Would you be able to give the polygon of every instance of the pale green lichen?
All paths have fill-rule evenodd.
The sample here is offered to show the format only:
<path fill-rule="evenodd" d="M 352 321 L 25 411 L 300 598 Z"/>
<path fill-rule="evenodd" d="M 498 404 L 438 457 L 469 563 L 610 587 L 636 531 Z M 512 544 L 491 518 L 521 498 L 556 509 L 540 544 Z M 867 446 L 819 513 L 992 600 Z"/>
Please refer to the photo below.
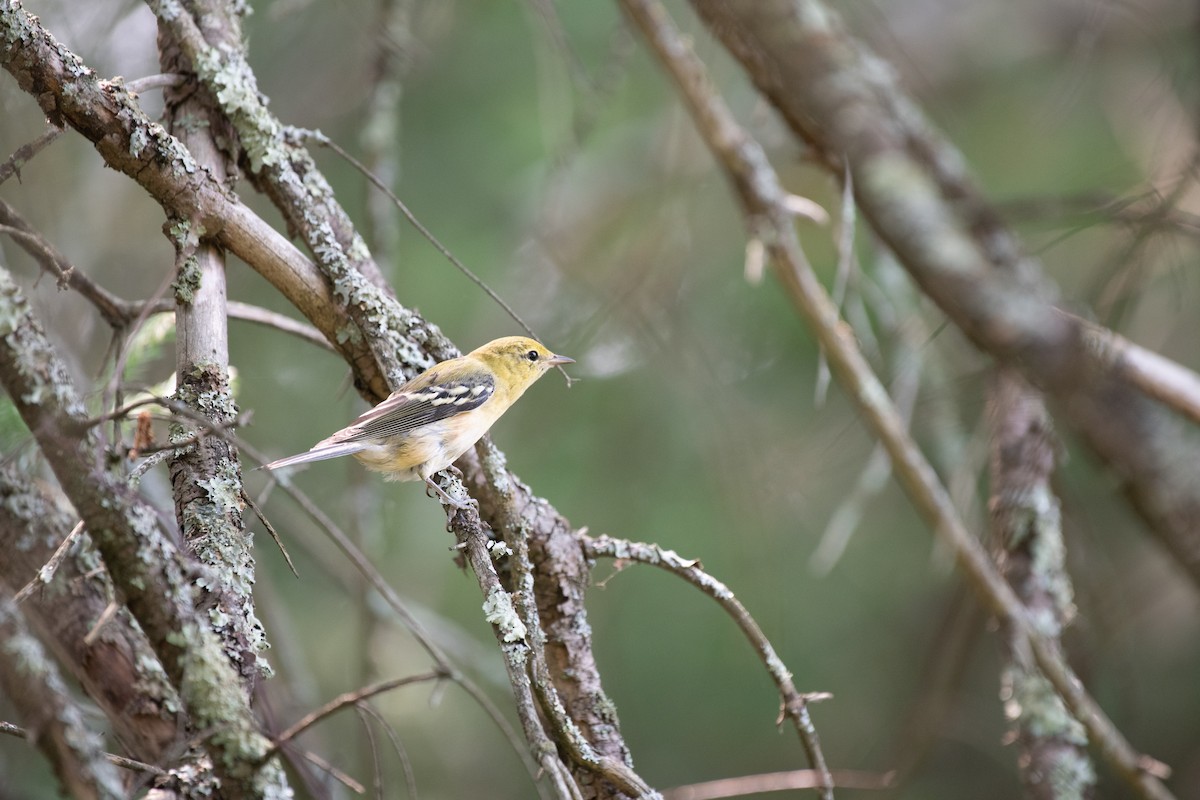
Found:
<path fill-rule="evenodd" d="M 500 632 L 502 640 L 509 643 L 520 641 L 525 641 L 528 633 L 527 628 L 519 617 L 509 595 L 497 586 L 490 592 L 482 606 L 486 621 L 497 627 Z"/>
<path fill-rule="evenodd" d="M 254 173 L 259 173 L 266 167 L 282 164 L 286 158 L 286 152 L 282 144 L 282 125 L 267 111 L 257 88 L 253 71 L 240 53 L 229 47 L 207 47 L 196 54 L 195 63 L 200 77 L 213 91 L 224 112 L 237 128 Z"/>
<path fill-rule="evenodd" d="M 133 157 L 138 158 L 149 143 L 149 136 L 146 130 L 142 127 L 138 126 L 133 128 L 130 134 L 129 143 L 129 152 Z"/>
<path fill-rule="evenodd" d="M 193 224 L 187 220 L 175 218 L 167 228 L 166 232 L 175 247 L 177 254 L 184 257 L 178 259 L 176 280 L 171 284 L 177 303 L 188 305 L 192 303 L 201 286 L 202 273 L 195 255 L 195 251 L 206 232 L 202 225 Z"/>
<path fill-rule="evenodd" d="M 1002 698 L 1005 714 L 1009 721 L 1019 724 L 1029 735 L 1040 738 L 1055 737 L 1075 745 L 1083 746 L 1087 745 L 1087 734 L 1083 726 L 1067 709 L 1060 696 L 1046 678 L 1039 674 L 1026 671 L 1018 667 L 1013 667 L 1006 670 L 1003 681 Z"/>
<path fill-rule="evenodd" d="M 27 303 L 15 283 L 12 282 L 7 273 L 3 272 L 0 276 L 0 297 L 7 301 L 0 304 L 0 337 L 6 337 L 12 335 L 18 328 L 22 321 L 26 319 L 28 315 Z"/>
<path fill-rule="evenodd" d="M 199 480 L 197 484 L 207 492 L 209 500 L 218 509 L 223 512 L 240 512 L 242 508 L 240 480 L 226 475 L 216 474 L 211 477 Z"/>

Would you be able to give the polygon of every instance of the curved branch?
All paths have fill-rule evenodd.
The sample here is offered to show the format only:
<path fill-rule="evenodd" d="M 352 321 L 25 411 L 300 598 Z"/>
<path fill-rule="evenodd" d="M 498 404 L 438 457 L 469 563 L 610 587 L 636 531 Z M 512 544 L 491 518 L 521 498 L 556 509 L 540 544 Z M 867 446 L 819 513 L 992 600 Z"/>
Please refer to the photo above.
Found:
<path fill-rule="evenodd" d="M 352 692 L 342 694 L 305 716 L 276 736 L 268 755 L 275 752 L 309 728 L 346 706 L 357 704 L 372 697 L 412 684 L 438 680 L 450 677 L 443 669 L 379 682 Z"/>
<path fill-rule="evenodd" d="M 633 561 L 657 567 L 677 576 L 699 589 L 722 607 L 743 633 L 764 665 L 780 693 L 782 714 L 791 720 L 799 736 L 816 778 L 813 787 L 819 789 L 824 797 L 831 798 L 834 781 L 823 754 L 815 727 L 808 712 L 808 703 L 830 698 L 826 693 L 800 693 L 795 687 L 793 677 L 753 617 L 727 586 L 703 570 L 697 561 L 683 558 L 673 551 L 653 545 L 614 538 L 607 535 L 596 537 L 580 535 L 585 551 L 592 560 L 601 557 Z"/>

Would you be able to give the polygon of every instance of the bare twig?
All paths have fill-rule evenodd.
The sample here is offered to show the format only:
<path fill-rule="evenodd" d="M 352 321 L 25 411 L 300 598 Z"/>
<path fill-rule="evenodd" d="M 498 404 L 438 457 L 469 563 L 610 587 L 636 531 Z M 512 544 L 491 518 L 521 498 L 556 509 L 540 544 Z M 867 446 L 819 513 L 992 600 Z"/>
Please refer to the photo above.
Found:
<path fill-rule="evenodd" d="M 44 566 L 39 570 L 37 575 L 32 579 L 14 595 L 14 602 L 19 604 L 36 590 L 37 586 L 49 584 L 62 561 L 67 554 L 71 546 L 77 539 L 84 529 L 84 524 L 81 519 L 72 529 L 57 548 Z"/>
<path fill-rule="evenodd" d="M 834 304 L 842 310 L 852 273 L 858 267 L 854 249 L 857 214 L 857 208 L 854 202 L 852 178 L 848 170 L 844 174 L 837 240 L 838 259 L 833 289 L 831 293 Z M 819 353 L 818 369 L 815 393 L 818 407 L 824 404 L 830 378 L 827 360 L 822 349 Z"/>
<path fill-rule="evenodd" d="M 160 73 L 126 81 L 124 85 L 127 91 L 136 95 L 140 93 L 158 89 L 178 87 L 184 83 L 186 79 L 185 75 L 172 73 Z"/>
<path fill-rule="evenodd" d="M 356 794 L 365 794 L 365 788 L 362 784 L 333 765 L 328 761 L 312 751 L 305 750 L 301 755 L 305 760 L 327 773 Z"/>
<path fill-rule="evenodd" d="M 0 166 L 0 184 L 15 175 L 20 179 L 20 169 L 42 150 L 60 136 L 65 128 L 51 124 L 37 139 L 20 147 L 4 162 Z"/>
<path fill-rule="evenodd" d="M 295 577 L 299 578 L 298 573 L 290 556 L 287 550 L 274 527 L 263 513 L 257 504 L 242 487 L 241 492 L 241 497 L 252 510 L 268 532 L 283 556 L 290 570 Z"/>
<path fill-rule="evenodd" d="M 107 323 L 116 330 L 123 330 L 142 314 L 175 313 L 174 300 L 164 297 L 152 298 L 146 301 L 130 301 L 113 294 L 76 267 L 12 206 L 0 199 L 0 232 L 10 236 L 33 257 L 43 271 L 53 276 L 60 286 L 73 289 L 94 306 Z M 238 301 L 228 301 L 226 311 L 229 317 L 278 330 L 301 339 L 325 350 L 334 351 L 330 341 L 316 328 L 265 308 Z"/>
<path fill-rule="evenodd" d="M 820 788 L 820 776 L 814 770 L 796 770 L 791 771 L 759 774 L 711 781 L 672 788 L 664 791 L 664 800 L 717 800 L 754 794 Z M 843 770 L 834 770 L 831 775 L 837 788 L 856 789 L 886 789 L 891 787 L 894 781 L 894 773 L 873 773 Z"/>
<path fill-rule="evenodd" d="M 115 766 L 132 771 L 158 776 L 164 776 L 168 773 L 159 767 L 123 756 L 106 752 L 102 754 L 107 761 Z M 0 734 L 32 740 L 33 736 L 29 730 L 8 722 L 0 721 Z"/>
<path fill-rule="evenodd" d="M 419 798 L 413 766 L 409 755 L 393 725 L 378 711 L 368 704 L 361 703 L 355 706 L 360 715 L 364 717 L 364 724 L 369 728 L 368 718 L 373 720 L 384 730 L 401 765 L 405 778 L 405 782 L 409 797 L 415 800 Z M 376 788 L 378 797 L 383 800 L 383 789 L 380 776 L 377 771 L 376 778 Z M 378 771 L 378 758 L 373 753 L 373 760 Z"/>
<path fill-rule="evenodd" d="M 1200 375 L 1179 363 L 1138 345 L 1105 327 L 1078 320 L 1088 341 L 1102 362 L 1111 366 L 1127 380 L 1150 396 L 1185 415 L 1194 422 L 1200 423 Z M 1064 316 L 1073 316 L 1063 312 Z"/>
<path fill-rule="evenodd" d="M 37 262 L 43 271 L 54 276 L 61 288 L 69 287 L 78 292 L 94 306 L 109 325 L 115 328 L 125 328 L 136 315 L 130 304 L 109 292 L 73 266 L 68 259 L 43 236 L 12 206 L 0 199 L 0 230 L 8 235 Z"/>
<path fill-rule="evenodd" d="M 385 681 L 354 691 L 342 694 L 305 716 L 276 736 L 269 751 L 262 758 L 268 758 L 310 727 L 339 710 L 359 703 L 370 698 L 404 686 L 431 681 L 437 681 L 450 677 L 449 673 L 440 669 L 429 672 Z"/>

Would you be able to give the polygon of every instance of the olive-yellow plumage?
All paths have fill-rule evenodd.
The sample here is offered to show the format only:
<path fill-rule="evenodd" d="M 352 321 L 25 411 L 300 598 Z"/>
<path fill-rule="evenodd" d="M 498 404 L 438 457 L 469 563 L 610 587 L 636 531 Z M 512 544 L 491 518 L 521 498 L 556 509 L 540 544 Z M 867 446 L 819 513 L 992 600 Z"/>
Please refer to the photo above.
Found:
<path fill-rule="evenodd" d="M 272 462 L 264 468 L 274 469 L 351 454 L 370 469 L 383 473 L 388 480 L 424 480 L 447 505 L 458 506 L 431 478 L 448 467 L 479 440 L 524 391 L 553 366 L 574 361 L 568 357 L 556 355 L 534 340 L 524 337 L 505 337 L 488 343 L 463 356 L 438 363 L 405 384 L 345 428 L 314 445 L 309 451 Z"/>

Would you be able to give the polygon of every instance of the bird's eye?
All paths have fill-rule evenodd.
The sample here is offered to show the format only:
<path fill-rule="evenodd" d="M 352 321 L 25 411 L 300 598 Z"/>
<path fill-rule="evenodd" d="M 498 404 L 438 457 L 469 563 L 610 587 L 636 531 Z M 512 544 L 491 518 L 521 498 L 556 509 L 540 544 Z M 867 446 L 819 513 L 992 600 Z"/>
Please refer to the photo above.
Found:
<path fill-rule="evenodd" d="M 530 362 L 536 362 L 539 358 L 539 354 L 537 350 L 531 350 L 527 352 L 526 357 Z"/>

